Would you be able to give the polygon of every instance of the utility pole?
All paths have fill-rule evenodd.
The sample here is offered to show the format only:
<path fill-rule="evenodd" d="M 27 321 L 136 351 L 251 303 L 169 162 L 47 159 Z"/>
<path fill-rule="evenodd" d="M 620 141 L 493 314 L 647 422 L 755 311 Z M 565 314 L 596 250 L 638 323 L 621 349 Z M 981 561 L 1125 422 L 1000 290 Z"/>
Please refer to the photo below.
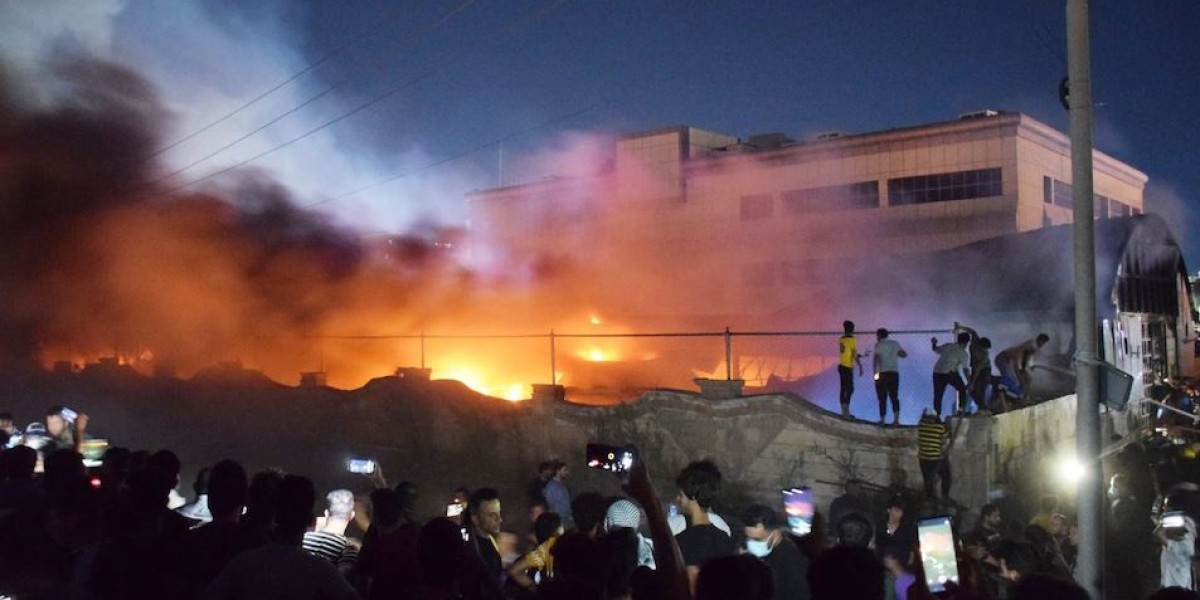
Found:
<path fill-rule="evenodd" d="M 1067 0 L 1068 77 L 1073 197 L 1073 247 L 1074 263 L 1077 415 L 1076 420 L 1076 453 L 1086 470 L 1078 487 L 1077 504 L 1080 537 L 1075 578 L 1095 600 L 1103 600 L 1103 538 L 1104 522 L 1101 500 L 1099 389 L 1097 342 L 1092 140 L 1092 105 L 1090 63 L 1089 9 L 1087 0 Z"/>

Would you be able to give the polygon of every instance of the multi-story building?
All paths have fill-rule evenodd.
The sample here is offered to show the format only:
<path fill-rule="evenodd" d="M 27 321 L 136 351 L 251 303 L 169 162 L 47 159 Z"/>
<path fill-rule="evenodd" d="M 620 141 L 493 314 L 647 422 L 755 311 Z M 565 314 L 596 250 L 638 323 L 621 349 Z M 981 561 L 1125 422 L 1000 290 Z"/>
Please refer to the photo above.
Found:
<path fill-rule="evenodd" d="M 472 239 L 487 244 L 493 256 L 511 265 L 534 262 L 577 265 L 602 264 L 628 271 L 657 272 L 671 281 L 648 291 L 657 298 L 673 297 L 663 310 L 692 315 L 764 316 L 794 304 L 812 282 L 837 278 L 856 262 L 893 255 L 942 250 L 989 238 L 1071 222 L 1071 172 L 1069 139 L 1062 133 L 1023 114 L 983 111 L 945 122 L 860 134 L 830 133 L 799 143 L 777 133 L 744 140 L 681 125 L 618 137 L 609 168 L 590 178 L 552 178 L 537 183 L 479 191 L 469 196 Z M 1096 218 L 1141 214 L 1146 174 L 1097 150 L 1094 154 Z"/>

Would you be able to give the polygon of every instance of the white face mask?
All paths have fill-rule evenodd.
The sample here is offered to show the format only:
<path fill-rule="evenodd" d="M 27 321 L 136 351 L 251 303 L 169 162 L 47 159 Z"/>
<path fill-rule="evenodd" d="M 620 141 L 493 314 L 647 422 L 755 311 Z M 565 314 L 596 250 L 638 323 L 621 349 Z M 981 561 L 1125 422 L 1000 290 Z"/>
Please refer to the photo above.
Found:
<path fill-rule="evenodd" d="M 746 542 L 746 548 L 749 553 L 756 557 L 763 558 L 771 553 L 771 549 L 768 540 L 754 540 L 748 539 Z"/>

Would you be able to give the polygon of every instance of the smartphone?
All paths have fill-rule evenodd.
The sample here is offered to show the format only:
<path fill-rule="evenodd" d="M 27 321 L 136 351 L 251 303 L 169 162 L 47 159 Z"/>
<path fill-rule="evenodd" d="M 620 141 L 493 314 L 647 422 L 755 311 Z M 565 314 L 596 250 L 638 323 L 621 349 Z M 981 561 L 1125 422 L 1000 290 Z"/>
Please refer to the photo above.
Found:
<path fill-rule="evenodd" d="M 1186 526 L 1184 518 L 1185 513 L 1182 511 L 1170 511 L 1164 513 L 1161 520 L 1161 525 L 1164 529 L 1185 528 Z"/>
<path fill-rule="evenodd" d="M 787 524 L 791 532 L 797 535 L 806 535 L 811 533 L 815 510 L 815 506 L 810 489 L 804 488 L 793 488 L 781 490 Z"/>
<path fill-rule="evenodd" d="M 931 592 L 938 593 L 946 590 L 946 583 L 950 582 L 959 583 L 955 538 L 952 529 L 950 516 L 940 516 L 918 520 L 918 542 L 927 585 Z"/>
<path fill-rule="evenodd" d="M 369 475 L 374 473 L 376 469 L 376 464 L 374 460 L 361 458 L 353 458 L 348 461 L 347 469 L 350 473 L 363 474 Z"/>
<path fill-rule="evenodd" d="M 678 508 L 678 506 L 673 503 L 668 504 L 668 511 L 667 517 L 674 517 L 680 514 Z"/>
<path fill-rule="evenodd" d="M 587 446 L 587 458 L 586 463 L 588 467 L 610 471 L 616 473 L 624 473 L 630 469 L 636 457 L 632 447 L 620 447 L 590 443 Z"/>
<path fill-rule="evenodd" d="M 70 408 L 65 407 L 61 409 L 60 414 L 61 418 L 70 423 L 74 423 L 78 417 L 78 413 Z"/>
<path fill-rule="evenodd" d="M 457 502 L 454 502 L 447 505 L 446 512 L 446 517 L 452 517 L 459 516 L 463 513 L 465 508 L 465 504 Z"/>

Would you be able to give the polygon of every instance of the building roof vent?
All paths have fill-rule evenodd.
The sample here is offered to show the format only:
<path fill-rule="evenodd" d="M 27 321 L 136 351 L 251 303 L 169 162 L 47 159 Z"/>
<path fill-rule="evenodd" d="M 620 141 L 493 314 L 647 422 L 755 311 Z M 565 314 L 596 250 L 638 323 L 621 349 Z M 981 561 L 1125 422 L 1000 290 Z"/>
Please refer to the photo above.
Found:
<path fill-rule="evenodd" d="M 958 115 L 959 120 L 967 120 L 994 117 L 999 115 L 1003 112 L 990 109 L 983 109 L 980 110 L 962 113 Z"/>
<path fill-rule="evenodd" d="M 765 150 L 779 148 L 795 142 L 785 134 L 777 132 L 763 134 L 754 135 L 749 138 L 746 143 L 753 148 Z"/>

